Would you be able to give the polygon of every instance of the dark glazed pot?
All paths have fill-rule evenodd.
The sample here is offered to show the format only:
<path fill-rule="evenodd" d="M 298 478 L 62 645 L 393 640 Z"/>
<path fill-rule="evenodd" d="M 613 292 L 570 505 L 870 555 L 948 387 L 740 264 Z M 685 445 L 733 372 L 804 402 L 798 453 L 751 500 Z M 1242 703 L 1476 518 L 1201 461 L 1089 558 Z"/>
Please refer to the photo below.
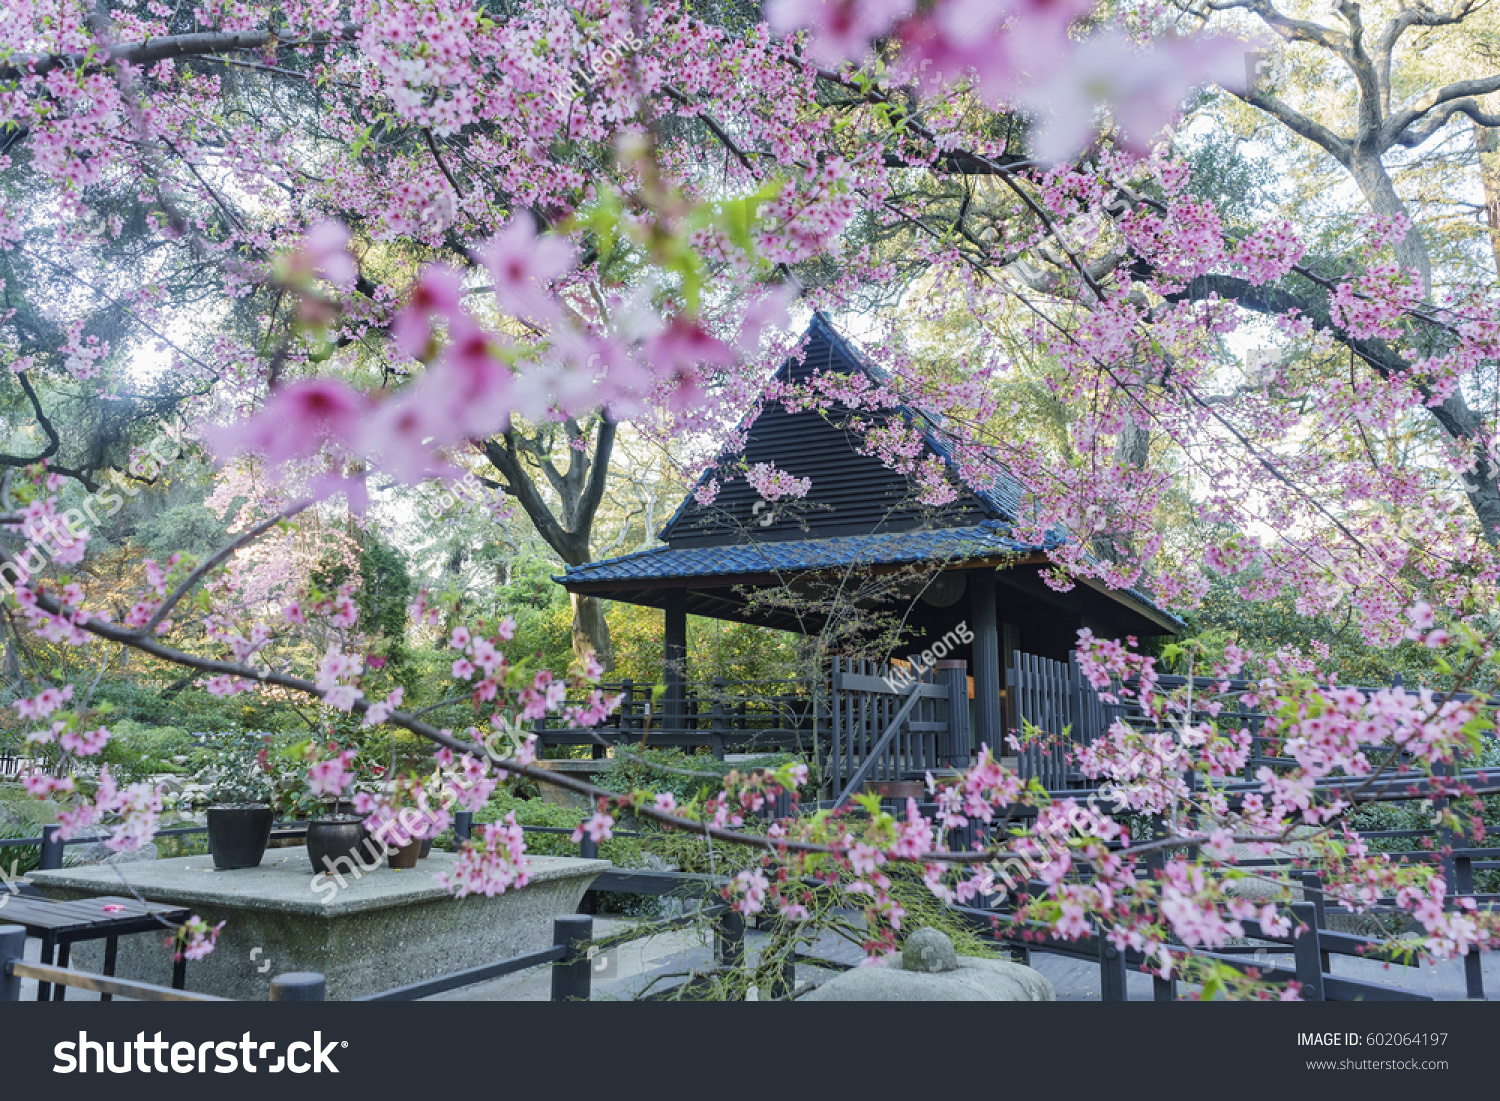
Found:
<path fill-rule="evenodd" d="M 354 816 L 314 819 L 308 824 L 307 839 L 308 854 L 314 871 L 347 873 L 357 868 L 369 870 L 379 864 L 378 846 L 369 846 L 378 852 L 373 856 L 362 848 L 367 836 L 362 820 Z"/>
<path fill-rule="evenodd" d="M 433 838 L 425 838 L 421 840 L 420 859 L 426 859 L 432 850 L 433 842 Z"/>
<path fill-rule="evenodd" d="M 256 867 L 260 864 L 268 843 L 273 822 L 273 812 L 269 806 L 255 804 L 212 806 L 207 811 L 208 840 L 215 867 L 222 870 Z"/>

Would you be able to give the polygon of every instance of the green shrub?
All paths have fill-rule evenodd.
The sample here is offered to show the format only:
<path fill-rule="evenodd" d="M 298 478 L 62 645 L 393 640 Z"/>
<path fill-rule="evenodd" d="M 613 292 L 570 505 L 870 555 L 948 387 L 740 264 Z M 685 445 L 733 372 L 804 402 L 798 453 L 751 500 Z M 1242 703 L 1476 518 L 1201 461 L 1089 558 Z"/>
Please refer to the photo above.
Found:
<path fill-rule="evenodd" d="M 772 769 L 800 759 L 796 754 L 777 753 L 737 762 L 719 761 L 706 752 L 691 756 L 679 749 L 647 749 L 643 751 L 630 749 L 631 756 L 612 758 L 599 775 L 596 784 L 606 790 L 622 793 L 638 788 L 654 793 L 671 792 L 680 803 L 710 796 L 721 789 L 723 776 L 734 770 Z M 816 790 L 815 776 L 806 789 Z"/>
<path fill-rule="evenodd" d="M 526 837 L 527 853 L 543 856 L 578 856 L 578 844 L 571 840 L 571 832 L 590 814 L 582 809 L 559 806 L 536 799 L 519 798 L 501 788 L 491 798 L 488 804 L 474 815 L 475 825 L 500 821 L 511 811 L 516 812 L 516 821 L 523 826 L 544 827 L 569 831 L 565 833 L 527 832 Z M 636 868 L 649 866 L 648 851 L 641 837 L 619 836 L 604 842 L 599 846 L 599 855 L 621 868 Z M 599 911 L 630 916 L 656 916 L 661 910 L 660 901 L 653 897 L 611 892 L 600 892 Z M 453 848 L 452 836 L 448 835 L 437 842 L 442 848 Z"/>
<path fill-rule="evenodd" d="M 120 783 L 132 783 L 149 778 L 153 773 L 188 772 L 188 766 L 172 762 L 174 756 L 193 756 L 197 747 L 191 735 L 181 728 L 151 726 L 129 719 L 121 719 L 107 724 L 113 736 L 98 758 L 110 767 L 111 772 Z"/>
<path fill-rule="evenodd" d="M 40 858 L 40 845 L 29 846 L 8 846 L 0 847 L 0 865 L 9 879 L 14 879 L 36 869 Z M 6 839 L 35 836 L 26 826 L 0 821 L 0 839 Z"/>

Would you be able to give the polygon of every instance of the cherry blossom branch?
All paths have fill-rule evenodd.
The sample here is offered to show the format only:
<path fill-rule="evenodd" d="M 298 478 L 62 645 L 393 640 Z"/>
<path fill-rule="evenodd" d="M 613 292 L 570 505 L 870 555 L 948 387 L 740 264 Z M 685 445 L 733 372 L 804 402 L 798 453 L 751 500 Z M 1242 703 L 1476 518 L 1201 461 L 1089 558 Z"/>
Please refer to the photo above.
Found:
<path fill-rule="evenodd" d="M 253 542 L 270 529 L 300 513 L 315 503 L 313 499 L 303 499 L 251 528 L 234 540 L 224 546 L 196 567 L 163 602 L 141 630 L 144 635 L 151 636 L 177 603 L 207 575 L 243 547 Z"/>
<path fill-rule="evenodd" d="M 345 23 L 330 32 L 319 32 L 300 38 L 283 39 L 273 30 L 229 32 L 201 32 L 150 39 L 146 41 L 112 46 L 100 58 L 98 50 L 22 55 L 7 65 L 0 65 L 0 81 L 13 81 L 28 76 L 43 76 L 54 69 L 63 68 L 87 72 L 123 62 L 138 66 L 150 66 L 162 61 L 185 57 L 240 51 L 325 45 L 336 42 L 352 40 L 360 34 L 361 24 Z"/>

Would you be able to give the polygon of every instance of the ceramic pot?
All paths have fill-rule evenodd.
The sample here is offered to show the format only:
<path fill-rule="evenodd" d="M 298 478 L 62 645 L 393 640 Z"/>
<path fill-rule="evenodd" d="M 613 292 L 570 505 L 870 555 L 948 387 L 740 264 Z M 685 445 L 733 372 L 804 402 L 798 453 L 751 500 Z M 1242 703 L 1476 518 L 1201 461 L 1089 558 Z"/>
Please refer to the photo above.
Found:
<path fill-rule="evenodd" d="M 260 863 L 268 844 L 273 821 L 273 812 L 269 806 L 258 804 L 211 806 L 207 812 L 208 841 L 215 867 L 222 870 L 257 867 Z"/>
<path fill-rule="evenodd" d="M 307 834 L 307 849 L 314 872 L 350 872 L 356 867 L 366 869 L 372 868 L 379 863 L 378 846 L 363 846 L 367 835 L 361 819 L 352 816 L 315 819 L 309 822 Z M 373 857 L 368 850 L 375 850 Z"/>

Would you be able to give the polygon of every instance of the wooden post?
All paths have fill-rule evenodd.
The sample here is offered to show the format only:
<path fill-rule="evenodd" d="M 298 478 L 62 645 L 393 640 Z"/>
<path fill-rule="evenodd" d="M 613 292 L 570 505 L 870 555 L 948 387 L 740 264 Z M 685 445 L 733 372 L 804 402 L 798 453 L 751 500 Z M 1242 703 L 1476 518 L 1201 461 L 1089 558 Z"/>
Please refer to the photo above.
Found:
<path fill-rule="evenodd" d="M 1000 666 L 1004 695 L 1001 715 L 1002 729 L 1007 732 L 1020 726 L 1017 687 L 1010 682 L 1010 672 L 1016 664 L 1016 655 L 1020 648 L 1020 627 L 1016 624 L 1002 621 L 999 625 L 1000 653 Z"/>
<path fill-rule="evenodd" d="M 712 682 L 712 691 L 713 695 L 710 708 L 710 730 L 716 759 L 722 760 L 726 749 L 726 737 L 729 727 L 726 711 L 723 700 L 725 688 L 725 680 L 717 675 Z"/>
<path fill-rule="evenodd" d="M 1097 935 L 1100 948 L 1100 966 L 1101 1002 L 1121 1002 L 1128 1001 L 1128 980 L 1125 955 L 1107 940 L 1101 933 Z"/>
<path fill-rule="evenodd" d="M 461 843 L 472 838 L 473 811 L 457 811 L 454 815 L 454 832 L 456 842 Z"/>
<path fill-rule="evenodd" d="M 1000 645 L 997 618 L 995 574 L 991 568 L 971 571 L 970 584 L 970 615 L 974 637 L 972 646 L 974 687 L 975 740 L 987 744 L 998 756 L 1004 753 L 1004 718 L 1001 712 L 1001 688 Z"/>
<path fill-rule="evenodd" d="M 938 746 L 938 762 L 940 766 L 967 769 L 973 749 L 972 736 L 969 725 L 967 663 L 961 659 L 947 659 L 936 662 L 939 681 L 947 688 L 947 724 Z"/>
<path fill-rule="evenodd" d="M 1311 902 L 1291 903 L 1295 922 L 1308 927 L 1299 934 L 1294 930 L 1294 956 L 1297 979 L 1301 986 L 1301 996 L 1304 1001 L 1325 1001 L 1319 933 L 1315 908 Z"/>
<path fill-rule="evenodd" d="M 591 964 L 585 947 L 592 936 L 592 916 L 575 914 L 559 916 L 554 919 L 554 944 L 565 948 L 565 956 L 552 969 L 551 1001 L 589 1001 L 591 997 Z"/>
<path fill-rule="evenodd" d="M 1469 999 L 1485 1000 L 1483 984 L 1482 954 L 1472 948 L 1464 957 L 1466 995 Z M 1455 872 L 1454 898 L 1472 895 L 1474 890 L 1472 859 L 1469 855 L 1460 855 L 1454 858 Z"/>
<path fill-rule="evenodd" d="M 43 841 L 40 850 L 38 870 L 57 870 L 63 868 L 63 854 L 64 844 L 59 835 L 61 826 L 57 825 L 47 825 L 42 828 Z"/>
<path fill-rule="evenodd" d="M 25 927 L 13 925 L 0 926 L 0 1002 L 18 1002 L 20 998 L 21 980 L 19 976 L 10 975 L 9 969 L 10 963 L 23 961 L 26 937 Z"/>
<path fill-rule="evenodd" d="M 663 667 L 664 671 L 664 708 L 666 716 L 665 728 L 671 730 L 682 728 L 685 716 L 685 670 L 687 646 L 686 590 L 673 590 L 666 595 L 665 610 Z"/>
<path fill-rule="evenodd" d="M 280 1002 L 320 1002 L 326 1000 L 326 980 L 322 974 L 309 972 L 295 972 L 279 975 L 271 981 L 270 1000 Z"/>
<path fill-rule="evenodd" d="M 745 939 L 746 923 L 743 914 L 731 908 L 726 908 L 716 922 L 717 942 L 717 954 L 720 963 L 725 966 L 738 967 L 743 965 L 745 958 Z"/>
<path fill-rule="evenodd" d="M 1320 930 L 1327 928 L 1325 895 L 1321 887 L 1321 877 L 1317 871 L 1307 871 L 1302 874 L 1304 900 L 1312 904 L 1315 927 Z M 1323 951 L 1320 958 L 1324 972 L 1331 971 L 1331 957 L 1329 952 Z"/>

